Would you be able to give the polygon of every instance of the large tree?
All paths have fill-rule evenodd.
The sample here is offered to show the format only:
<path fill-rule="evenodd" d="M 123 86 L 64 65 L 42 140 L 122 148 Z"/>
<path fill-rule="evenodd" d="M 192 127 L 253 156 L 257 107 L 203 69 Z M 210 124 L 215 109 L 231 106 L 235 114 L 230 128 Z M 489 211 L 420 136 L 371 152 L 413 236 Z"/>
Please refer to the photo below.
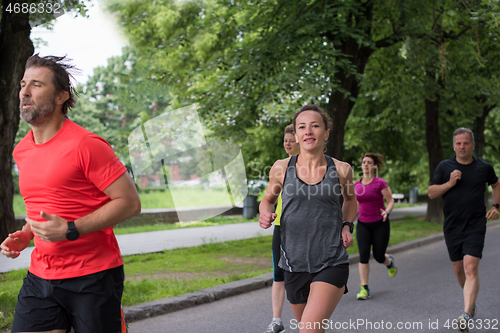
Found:
<path fill-rule="evenodd" d="M 426 125 L 426 143 L 429 160 L 429 177 L 432 178 L 438 165 L 444 158 L 450 156 L 442 154 L 446 150 L 450 152 L 452 144 L 451 135 L 453 130 L 463 126 L 473 128 L 476 119 L 480 131 L 479 140 L 483 138 L 484 120 L 496 98 L 494 88 L 495 81 L 489 82 L 484 79 L 485 74 L 490 77 L 491 70 L 498 67 L 497 61 L 490 57 L 489 63 L 492 67 L 487 71 L 481 70 L 481 64 L 486 58 L 481 59 L 479 30 L 481 30 L 482 41 L 493 42 L 489 36 L 493 30 L 485 18 L 491 15 L 488 11 L 488 6 L 483 6 L 481 1 L 471 1 L 460 3 L 444 3 L 433 7 L 432 25 L 428 33 L 415 40 L 431 55 L 426 59 L 418 61 L 424 70 L 422 74 L 423 80 L 428 88 L 424 97 L 425 103 Z M 442 210 L 443 206 L 442 197 L 432 200 L 428 199 L 427 219 L 442 222 L 443 216 Z M 480 141 L 479 148 L 484 145 Z M 441 124 L 445 127 L 443 133 Z M 479 12 L 484 12 L 480 17 Z"/>
<path fill-rule="evenodd" d="M 367 147 L 389 155 L 390 161 L 388 177 L 396 187 L 408 192 L 408 185 L 426 187 L 440 161 L 453 155 L 451 136 L 455 128 L 462 126 L 473 128 L 475 119 L 479 149 L 483 144 L 483 125 L 488 114 L 497 103 L 499 54 L 496 39 L 498 34 L 481 14 L 473 12 L 467 6 L 480 6 L 479 2 L 437 1 L 421 8 L 416 16 L 421 25 L 410 37 L 393 48 L 377 51 L 372 58 L 366 71 L 362 94 L 355 108 L 354 116 L 349 123 L 351 134 L 346 143 L 355 147 Z M 428 220 L 442 221 L 442 200 L 429 201 Z M 423 178 L 424 166 L 427 170 Z"/>
<path fill-rule="evenodd" d="M 17 13 L 7 11 L 8 6 L 25 2 L 20 0 L 16 1 L 2 0 L 2 16 L 0 26 L 0 90 L 3 94 L 0 94 L 0 214 L 0 240 L 5 239 L 9 232 L 15 231 L 15 218 L 12 204 L 14 191 L 12 176 L 13 159 L 12 154 L 14 141 L 19 124 L 18 98 L 19 84 L 22 78 L 26 61 L 35 51 L 30 36 L 29 14 Z"/>
<path fill-rule="evenodd" d="M 136 52 L 130 46 L 122 49 L 122 55 L 109 58 L 107 66 L 100 66 L 94 69 L 94 73 L 82 89 L 81 101 L 73 114 L 69 114 L 69 118 L 84 126 L 88 124 L 95 129 L 95 133 L 105 138 L 111 145 L 118 156 L 124 163 L 128 165 L 128 137 L 131 131 L 151 118 L 164 112 L 168 106 L 172 97 L 166 85 L 152 77 L 148 70 L 150 65 L 147 59 L 138 57 Z"/>
<path fill-rule="evenodd" d="M 2 4 L 0 28 L 0 90 L 3 94 L 0 94 L 0 240 L 5 239 L 9 232 L 15 231 L 15 223 L 13 205 L 14 184 L 12 178 L 13 159 L 12 155 L 14 142 L 19 125 L 19 113 L 18 109 L 19 101 L 18 95 L 20 87 L 19 83 L 23 75 L 26 61 L 34 53 L 34 46 L 30 38 L 31 26 L 40 24 L 49 25 L 54 18 L 52 13 L 45 12 L 33 14 L 23 13 L 23 5 L 36 6 L 41 3 L 46 3 L 46 1 L 38 0 L 25 1 L 19 0 L 2 0 Z M 75 8 L 82 14 L 86 13 L 83 1 L 75 0 L 67 0 L 65 4 L 65 10 Z"/>
<path fill-rule="evenodd" d="M 208 1 L 144 1 L 139 3 L 108 0 L 108 9 L 117 13 L 132 43 L 140 48 L 143 56 L 149 59 L 157 78 L 173 89 L 179 106 L 196 102 L 200 103 L 200 113 L 217 135 L 240 142 L 245 129 L 259 126 L 262 120 L 275 115 L 269 105 L 289 104 L 292 113 L 305 103 L 315 103 L 324 106 L 334 121 L 327 153 L 342 159 L 345 123 L 353 107 L 359 92 L 359 84 L 370 56 L 377 48 L 394 45 L 414 23 L 405 19 L 419 4 L 415 1 L 376 1 L 372 0 L 326 1 L 283 0 L 267 1 L 216 0 Z"/>

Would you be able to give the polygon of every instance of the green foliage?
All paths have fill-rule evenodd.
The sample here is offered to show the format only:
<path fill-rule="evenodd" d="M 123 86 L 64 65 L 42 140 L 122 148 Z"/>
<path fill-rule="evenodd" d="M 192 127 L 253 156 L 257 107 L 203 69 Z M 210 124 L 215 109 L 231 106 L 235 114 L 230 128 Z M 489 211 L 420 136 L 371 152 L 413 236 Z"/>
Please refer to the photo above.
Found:
<path fill-rule="evenodd" d="M 281 0 L 265 1 L 216 0 L 202 1 L 151 0 L 135 1 L 107 0 L 106 5 L 111 12 L 116 13 L 133 46 L 125 49 L 123 56 L 111 58 L 107 67 L 98 67 L 87 85 L 80 88 L 82 95 L 77 108 L 70 116 L 76 122 L 106 138 L 129 168 L 127 141 L 129 131 L 155 116 L 173 108 L 198 103 L 201 120 L 211 130 L 207 136 L 211 141 L 234 142 L 241 147 L 249 179 L 264 179 L 275 160 L 287 157 L 282 147 L 283 130 L 298 107 L 309 101 L 326 106 L 335 92 L 342 92 L 354 106 L 346 124 L 344 160 L 351 162 L 359 178 L 359 156 L 368 151 L 385 154 L 386 164 L 379 175 L 387 180 L 393 191 L 407 193 L 409 186 L 427 187 L 429 176 L 426 143 L 425 100 L 439 100 L 440 131 L 444 158 L 452 156 L 451 135 L 454 129 L 461 126 L 474 127 L 476 118 L 489 108 L 485 132 L 486 138 L 485 159 L 500 167 L 500 146 L 496 143 L 500 139 L 498 102 L 499 80 L 498 15 L 500 8 L 496 2 L 481 0 L 398 1 L 360 1 L 324 2 L 296 0 L 285 2 Z M 354 40 L 358 51 L 371 53 L 366 68 L 353 61 L 345 47 L 348 40 Z M 345 80 L 361 80 L 361 90 L 357 97 L 343 88 L 339 72 L 345 73 Z M 183 169 L 186 174 L 200 173 L 203 166 L 201 160 L 192 162 L 193 169 Z"/>
<path fill-rule="evenodd" d="M 408 193 L 408 186 L 418 186 L 422 189 L 428 186 L 429 177 L 426 138 L 425 100 L 439 100 L 440 134 L 444 159 L 453 156 L 452 133 L 457 127 L 468 127 L 474 129 L 476 118 L 482 114 L 484 109 L 498 104 L 498 71 L 500 63 L 498 44 L 498 29 L 493 29 L 486 17 L 491 14 L 476 2 L 437 1 L 432 5 L 423 5 L 414 15 L 420 24 L 410 37 L 391 47 L 378 50 L 372 55 L 365 71 L 366 77 L 363 81 L 360 96 L 347 123 L 346 142 L 346 160 L 352 159 L 356 169 L 359 165 L 359 156 L 368 151 L 384 153 L 387 163 L 379 174 L 387 180 L 393 192 Z M 494 109 L 488 118 L 486 134 L 487 144 L 490 148 L 486 149 L 485 158 L 498 161 L 498 156 L 487 142 L 496 142 L 489 136 L 495 127 L 489 119 L 496 116 Z"/>
<path fill-rule="evenodd" d="M 490 163 L 498 173 L 500 169 L 500 109 L 497 107 L 490 113 L 486 121 L 486 128 L 485 132 L 486 140 L 486 146 L 485 148 L 484 159 Z"/>
<path fill-rule="evenodd" d="M 280 109 L 283 114 L 278 120 L 281 130 L 298 108 L 307 101 L 326 106 L 331 94 L 338 89 L 348 97 L 352 92 L 343 90 L 341 79 L 335 75 L 340 70 L 359 79 L 361 69 L 342 48 L 347 40 L 355 40 L 354 44 L 368 49 L 376 48 L 375 43 L 381 39 L 386 44 L 392 44 L 401 27 L 407 27 L 399 23 L 404 11 L 412 10 L 411 6 L 398 1 L 359 1 L 325 2 L 296 0 L 292 1 L 232 1 L 222 0 L 200 1 L 145 1 L 139 2 L 109 0 L 107 4 L 108 9 L 117 15 L 133 45 L 139 49 L 142 56 L 150 59 L 151 71 L 171 88 L 176 98 L 173 103 L 175 107 L 195 103 L 199 104 L 201 117 L 218 138 L 227 139 L 245 146 L 247 162 L 252 168 L 270 166 L 282 153 L 277 153 L 271 158 L 259 156 L 262 151 L 274 152 L 274 144 L 267 144 L 251 149 L 253 134 L 275 124 L 269 121 L 273 116 L 273 109 Z M 281 135 L 277 129 L 273 142 L 278 142 Z"/>
<path fill-rule="evenodd" d="M 94 70 L 94 74 L 81 89 L 81 96 L 77 107 L 69 117 L 82 126 L 103 137 L 109 142 L 121 160 L 129 166 L 129 154 L 127 145 L 130 132 L 153 117 L 165 111 L 171 99 L 169 91 L 166 86 L 148 74 L 149 63 L 146 59 L 138 57 L 130 47 L 124 47 L 122 55 L 110 58 L 107 67 L 98 67 Z"/>
<path fill-rule="evenodd" d="M 263 121 L 256 126 L 248 128 L 245 132 L 244 138 L 242 140 L 241 148 L 246 164 L 247 178 L 250 180 L 256 180 L 267 179 L 269 175 L 269 170 L 276 160 L 288 157 L 283 146 L 284 131 L 285 127 L 291 123 L 291 118 L 284 114 L 271 117 L 267 121 Z"/>

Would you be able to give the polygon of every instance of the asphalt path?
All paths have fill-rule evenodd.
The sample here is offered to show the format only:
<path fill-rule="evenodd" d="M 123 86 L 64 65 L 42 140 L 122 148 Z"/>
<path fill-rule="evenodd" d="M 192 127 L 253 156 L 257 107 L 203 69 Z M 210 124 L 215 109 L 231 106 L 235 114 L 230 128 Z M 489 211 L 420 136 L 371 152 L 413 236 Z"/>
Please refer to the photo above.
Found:
<path fill-rule="evenodd" d="M 462 292 L 455 279 L 444 241 L 440 241 L 432 244 L 399 253 L 394 257 L 399 270 L 397 276 L 392 279 L 388 276 L 386 268 L 372 261 L 370 279 L 371 299 L 364 301 L 356 301 L 356 294 L 359 290 L 359 275 L 357 265 L 351 265 L 350 279 L 348 283 L 349 293 L 344 296 L 326 326 L 326 332 L 457 332 L 450 327 L 453 320 L 459 316 L 463 308 L 463 299 Z M 224 299 L 211 303 L 132 323 L 129 330 L 130 333 L 167 333 L 172 332 L 235 333 L 264 332 L 272 317 L 270 287 L 256 291 Z M 488 228 L 485 247 L 479 269 L 481 285 L 477 302 L 478 312 L 475 325 L 483 327 L 469 330 L 472 332 L 500 332 L 500 294 L 499 287 L 500 267 L 499 263 L 500 253 L 500 225 Z M 299 332 L 289 304 L 286 300 L 282 316 L 287 332 Z"/>

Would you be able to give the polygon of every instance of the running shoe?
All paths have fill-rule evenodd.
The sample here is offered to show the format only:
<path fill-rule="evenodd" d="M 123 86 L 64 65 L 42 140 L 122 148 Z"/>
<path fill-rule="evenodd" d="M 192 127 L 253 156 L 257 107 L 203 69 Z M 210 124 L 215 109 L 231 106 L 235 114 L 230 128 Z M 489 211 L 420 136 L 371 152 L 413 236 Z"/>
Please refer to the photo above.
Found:
<path fill-rule="evenodd" d="M 394 278 L 396 275 L 398 270 L 395 264 L 395 260 L 394 260 L 393 256 L 389 255 L 389 259 L 391 260 L 392 266 L 391 268 L 388 268 L 388 273 L 391 278 Z"/>
<path fill-rule="evenodd" d="M 357 299 L 360 300 L 365 300 L 369 298 L 370 298 L 370 293 L 369 289 L 364 287 L 363 284 L 360 284 L 361 291 L 357 295 Z"/>
<path fill-rule="evenodd" d="M 273 321 L 268 327 L 266 331 L 263 333 L 284 333 L 285 331 L 285 329 L 282 323 L 283 322 L 279 322 Z"/>
<path fill-rule="evenodd" d="M 473 318 L 476 316 L 477 312 L 477 308 L 475 303 L 474 302 L 473 308 L 472 308 L 470 317 Z"/>
<path fill-rule="evenodd" d="M 468 313 L 464 312 L 458 317 L 457 322 L 457 327 L 458 331 L 464 333 L 468 333 L 469 331 L 469 321 L 471 320 L 471 316 Z"/>

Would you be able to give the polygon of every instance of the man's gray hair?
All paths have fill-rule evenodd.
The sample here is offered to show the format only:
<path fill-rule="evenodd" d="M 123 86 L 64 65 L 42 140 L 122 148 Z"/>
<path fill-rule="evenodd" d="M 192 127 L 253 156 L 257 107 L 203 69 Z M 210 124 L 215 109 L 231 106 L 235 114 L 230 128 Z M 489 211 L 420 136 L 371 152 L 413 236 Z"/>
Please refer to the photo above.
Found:
<path fill-rule="evenodd" d="M 457 129 L 456 129 L 453 134 L 453 143 L 455 142 L 455 138 L 457 135 L 464 134 L 469 134 L 472 140 L 473 145 L 475 142 L 473 131 L 468 128 L 462 127 Z"/>

